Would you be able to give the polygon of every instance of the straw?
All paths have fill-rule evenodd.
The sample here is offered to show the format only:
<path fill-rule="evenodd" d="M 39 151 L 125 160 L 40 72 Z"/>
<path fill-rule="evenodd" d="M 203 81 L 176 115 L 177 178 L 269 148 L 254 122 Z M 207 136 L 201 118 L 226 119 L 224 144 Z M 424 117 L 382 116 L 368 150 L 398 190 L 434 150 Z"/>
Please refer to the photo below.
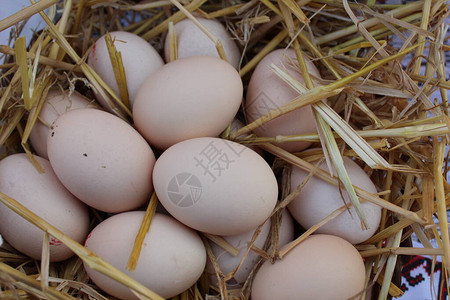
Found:
<path fill-rule="evenodd" d="M 171 62 L 176 60 L 178 56 L 177 49 L 178 49 L 177 44 L 177 42 L 176 31 L 174 27 L 173 22 L 170 22 L 169 25 L 168 29 L 168 33 L 170 44 L 169 61 Z"/>
<path fill-rule="evenodd" d="M 143 243 L 146 236 L 150 229 L 152 219 L 156 211 L 157 203 L 158 205 L 158 199 L 155 192 L 151 197 L 150 202 L 148 206 L 145 214 L 134 243 L 133 249 L 131 254 L 127 265 L 127 269 L 132 272 L 136 269 L 138 262 Z"/>
<path fill-rule="evenodd" d="M 447 212 L 446 194 L 444 188 L 442 173 L 443 164 L 442 166 L 445 150 L 445 144 L 443 140 L 440 141 L 434 138 L 433 143 L 435 152 L 433 153 L 434 167 L 433 171 L 435 182 L 435 191 L 437 211 L 441 233 L 442 245 L 444 251 L 443 262 L 447 268 L 450 266 L 450 249 L 449 226 Z"/>
<path fill-rule="evenodd" d="M 185 18 L 191 19 L 209 38 L 222 58 L 226 58 L 221 42 L 199 22 L 197 17 L 217 19 L 224 24 L 242 51 L 240 74 L 245 88 L 257 64 L 271 51 L 277 48 L 293 48 L 298 64 L 292 64 L 305 79 L 305 87 L 274 65 L 272 70 L 299 96 L 234 133 L 227 127 L 220 136 L 244 144 L 255 145 L 270 153 L 272 167 L 280 182 L 281 197 L 271 215 L 271 231 L 262 249 L 250 244 L 237 268 L 227 275 L 222 272 L 210 248 L 212 241 L 234 256 L 240 252 L 223 237 L 200 233 L 220 284 L 214 288 L 205 273 L 191 288 L 172 299 L 250 299 L 252 283 L 260 265 L 268 259 L 272 262 L 285 257 L 287 253 L 328 222 L 354 205 L 368 201 L 382 208 L 382 217 L 379 229 L 373 236 L 356 247 L 366 261 L 365 288 L 375 284 L 381 287 L 380 298 L 402 296 L 402 291 L 392 281 L 393 271 L 398 265 L 398 255 L 432 255 L 431 278 L 432 282 L 437 257 L 442 256 L 444 285 L 448 287 L 448 269 L 450 253 L 447 210 L 450 205 L 448 177 L 450 154 L 444 155 L 450 136 L 448 112 L 448 93 L 450 82 L 446 80 L 444 52 L 450 50 L 445 37 L 449 28 L 445 21 L 450 15 L 445 0 L 414 1 L 404 5 L 379 4 L 371 0 L 364 5 L 348 1 L 320 0 L 256 0 L 230 3 L 213 0 L 165 0 L 139 4 L 134 1 L 66 0 L 63 7 L 54 0 L 31 1 L 31 5 L 0 21 L 0 30 L 13 26 L 12 35 L 21 30 L 29 17 L 38 13 L 43 17 L 48 27 L 35 35 L 27 48 L 24 38 L 18 38 L 14 47 L 0 46 L 0 51 L 7 58 L 1 66 L 0 115 L 3 123 L 0 129 L 0 144 L 3 148 L 2 157 L 24 151 L 39 170 L 32 146 L 28 140 L 51 87 L 75 90 L 89 97 L 99 93 L 118 117 L 132 123 L 123 64 L 112 39 L 108 49 L 119 90 L 118 96 L 85 62 L 90 48 L 99 36 L 117 30 L 123 30 L 143 36 L 162 54 L 166 37 L 170 40 L 170 62 L 177 59 L 176 33 L 173 25 Z M 130 288 L 142 299 L 159 298 L 124 274 L 120 273 L 87 249 L 74 242 L 5 195 L 0 194 L 0 201 L 45 231 L 41 263 L 15 252 L 7 243 L 0 250 L 0 273 L 1 297 L 30 297 L 50 299 L 106 299 L 84 272 L 83 262 Z M 313 176 L 339 187 L 345 186 L 352 196 L 352 202 L 341 206 L 299 236 L 288 248 L 279 253 L 278 246 L 280 214 Z M 305 105 L 313 105 L 319 131 L 296 135 L 256 136 L 252 130 Z M 352 157 L 365 170 L 378 188 L 378 193 L 371 194 L 353 185 L 342 167 L 342 156 Z M 139 266 L 139 256 L 143 240 L 148 232 L 157 200 L 153 194 L 129 259 L 130 270 Z M 250 250 L 260 257 L 241 288 L 229 288 L 226 283 L 239 269 Z M 65 262 L 49 263 L 49 236 L 58 239 L 78 255 Z M 306 141 L 321 149 L 290 153 L 273 144 Z M 298 187 L 290 187 L 290 171 L 293 165 L 309 173 Z M 305 55 L 319 68 L 322 79 L 310 76 L 304 62 Z M 414 233 L 424 247 L 402 247 L 399 243 Z M 92 227 L 104 218 L 102 214 L 92 209 Z M 57 8 L 61 17 L 56 25 L 51 21 Z M 325 159 L 329 165 L 328 172 L 317 167 Z M 237 113 L 240 120 L 245 120 L 245 108 Z M 391 43 L 394 37 L 401 42 L 398 46 Z M 42 11 L 50 7 L 50 18 Z M 432 285 L 429 290 L 437 296 L 437 290 Z M 432 247 L 431 239 L 436 239 L 438 246 Z M 433 99 L 436 92 L 441 101 Z M 401 67 L 408 60 L 409 66 Z"/>
<path fill-rule="evenodd" d="M 6 276 L 11 279 L 6 281 L 14 281 L 14 285 L 21 289 L 25 291 L 29 291 L 33 294 L 37 294 L 42 296 L 48 299 L 69 300 L 74 298 L 66 294 L 63 294 L 52 287 L 48 287 L 44 293 L 41 289 L 41 285 L 40 282 L 32 278 L 13 268 L 2 262 L 0 262 L 0 278 L 5 278 Z"/>
<path fill-rule="evenodd" d="M 226 61 L 228 61 L 222 44 L 220 40 L 216 37 L 200 22 L 184 7 L 176 0 L 171 0 L 169 1 L 173 4 L 188 18 L 209 38 L 215 45 L 220 58 L 221 58 Z"/>
<path fill-rule="evenodd" d="M 0 31 L 2 31 L 14 25 L 23 20 L 25 20 L 34 15 L 40 12 L 57 3 L 58 3 L 58 0 L 42 0 L 29 6 L 23 9 L 18 12 L 13 14 L 2 20 L 0 20 Z"/>
<path fill-rule="evenodd" d="M 231 134 L 230 138 L 234 138 L 246 134 L 252 130 L 282 115 L 307 105 L 313 104 L 322 100 L 323 99 L 334 96 L 343 91 L 343 86 L 359 77 L 364 75 L 384 64 L 388 62 L 403 56 L 415 49 L 419 45 L 415 45 L 406 49 L 403 51 L 389 57 L 376 62 L 353 74 L 339 80 L 334 83 L 324 86 L 320 86 L 310 90 L 294 99 L 288 103 L 278 108 L 272 110 L 236 132 Z"/>
<path fill-rule="evenodd" d="M 4 205 L 30 222 L 40 229 L 56 238 L 60 241 L 77 255 L 91 268 L 119 282 L 141 294 L 151 299 L 163 299 L 156 294 L 133 279 L 124 274 L 116 268 L 111 265 L 107 262 L 103 260 L 94 253 L 76 242 L 53 226 L 38 216 L 15 200 L 0 192 L 0 200 Z"/>
<path fill-rule="evenodd" d="M 204 233 L 202 234 L 208 239 L 216 244 L 233 256 L 237 256 L 239 254 L 239 250 L 232 245 L 222 237 L 220 236 Z"/>
<path fill-rule="evenodd" d="M 56 69 L 63 69 L 69 71 L 77 72 L 81 72 L 81 71 L 78 66 L 68 63 L 49 58 L 45 56 L 41 55 L 39 55 L 39 63 L 45 65 L 52 67 Z M 5 45 L 0 45 L 0 53 L 11 55 L 15 55 L 15 53 L 14 49 L 9 47 Z M 36 55 L 32 53 L 28 52 L 26 52 L 26 58 L 28 59 L 32 59 L 32 60 L 36 58 Z"/>
<path fill-rule="evenodd" d="M 329 34 L 316 38 L 317 45 L 320 45 L 337 39 L 357 32 L 358 26 L 361 27 L 367 28 L 371 27 L 380 23 L 380 19 L 376 18 L 371 18 L 359 23 L 359 25 L 352 25 L 344 29 L 339 30 Z M 419 10 L 421 8 L 423 1 L 416 1 L 403 5 L 388 12 L 389 15 L 396 18 L 406 15 Z"/>
<path fill-rule="evenodd" d="M 121 52 L 117 51 L 117 50 L 114 44 L 116 39 L 113 40 L 110 34 L 108 32 L 105 36 L 105 40 L 115 79 L 119 89 L 120 98 L 124 105 L 129 109 L 130 107 L 130 103 L 127 82 L 126 75 L 123 63 Z"/>
<path fill-rule="evenodd" d="M 26 57 L 26 37 L 21 37 L 16 40 L 15 45 L 16 60 L 19 67 L 20 74 L 22 85 L 22 89 L 24 102 L 24 106 L 26 110 L 30 110 L 32 105 L 31 101 L 30 88 L 29 83 L 30 85 L 30 75 L 28 67 L 28 63 Z"/>
<path fill-rule="evenodd" d="M 166 30 L 167 30 L 168 25 L 171 21 L 175 24 L 180 21 L 186 17 L 184 13 L 180 11 L 168 18 L 143 35 L 142 38 L 149 40 L 160 34 Z M 191 12 L 198 8 L 204 3 L 207 1 L 205 0 L 194 0 L 188 4 L 184 7 L 185 11 Z"/>
<path fill-rule="evenodd" d="M 390 210 L 403 216 L 411 222 L 416 222 L 420 224 L 425 224 L 425 221 L 417 214 L 413 212 L 399 207 L 378 197 L 363 190 L 355 186 L 353 186 L 358 196 L 365 200 L 376 204 L 380 206 Z M 311 172 L 315 167 L 309 163 L 282 149 L 273 145 L 265 144 L 260 146 L 261 148 L 308 172 Z M 328 173 L 320 169 L 314 174 L 319 178 L 323 180 L 336 186 L 339 186 L 339 181 Z"/>

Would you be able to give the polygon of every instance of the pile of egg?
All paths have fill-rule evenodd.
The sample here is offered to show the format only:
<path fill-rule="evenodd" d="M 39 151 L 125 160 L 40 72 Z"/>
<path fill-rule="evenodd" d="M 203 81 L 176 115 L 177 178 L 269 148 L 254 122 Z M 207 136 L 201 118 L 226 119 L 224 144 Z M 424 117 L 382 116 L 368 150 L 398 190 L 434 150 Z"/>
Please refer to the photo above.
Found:
<path fill-rule="evenodd" d="M 209 240 L 221 271 L 226 274 L 240 267 L 228 284 L 235 287 L 243 284 L 258 260 L 258 253 L 247 249 L 256 229 L 263 224 L 253 246 L 262 249 L 270 231 L 270 217 L 279 200 L 279 184 L 261 149 L 247 147 L 218 136 L 233 122 L 232 131 L 244 125 L 235 118 L 243 102 L 247 122 L 251 122 L 299 95 L 272 71 L 270 65 L 275 64 L 303 84 L 303 78 L 295 66 L 296 58 L 292 50 L 281 49 L 271 52 L 258 65 L 252 74 L 244 100 L 243 83 L 237 71 L 241 55 L 230 35 L 218 21 L 199 19 L 223 44 L 229 63 L 219 58 L 214 44 L 188 19 L 176 24 L 178 59 L 166 64 L 154 48 L 138 36 L 125 32 L 111 32 L 115 47 L 121 53 L 126 74 L 134 125 L 129 124 L 96 103 L 106 106 L 106 101 L 99 96 L 96 102 L 79 94 L 55 90 L 50 92 L 30 137 L 37 161 L 45 171 L 40 173 L 25 154 L 10 155 L 0 162 L 0 191 L 18 201 L 69 236 L 164 298 L 172 297 L 190 288 L 204 272 L 208 273 L 212 284 L 217 284 L 217 277 L 198 232 L 220 236 L 239 251 L 236 257 Z M 294 248 L 281 260 L 266 260 L 257 272 L 252 285 L 252 299 L 347 299 L 364 290 L 365 270 L 363 260 L 354 246 L 372 236 L 380 224 L 381 208 L 369 203 L 361 203 L 371 228 L 363 230 L 353 208 L 330 221 Z M 294 222 L 299 223 L 305 230 L 315 225 L 349 200 L 345 192 L 313 176 L 283 213 L 278 238 L 278 248 L 284 250 L 294 239 Z M 0 203 L 0 235 L 14 248 L 37 260 L 41 258 L 43 233 Z M 295 135 L 317 132 L 311 107 L 304 107 L 273 120 L 255 130 L 257 136 Z M 153 218 L 149 233 L 145 237 L 136 271 L 131 272 L 125 268 L 145 212 L 141 211 L 154 191 L 163 207 Z M 105 42 L 102 36 L 93 44 L 87 62 L 115 92 L 119 92 Z M 108 294 L 121 299 L 131 299 L 136 297 L 128 288 L 85 266 L 86 271 L 93 283 Z M 353 184 L 371 193 L 376 193 L 376 188 L 364 171 L 351 158 L 344 161 Z M 74 254 L 58 240 L 50 238 L 50 260 L 55 262 L 67 259 Z M 89 207 L 111 214 L 89 233 Z M 302 183 L 308 173 L 293 166 L 290 181 L 292 190 Z M 289 152 L 303 151 L 312 144 L 303 142 L 276 144 Z M 312 79 L 321 77 L 313 63 L 307 62 Z M 168 61 L 170 43 L 166 41 L 165 56 Z"/>

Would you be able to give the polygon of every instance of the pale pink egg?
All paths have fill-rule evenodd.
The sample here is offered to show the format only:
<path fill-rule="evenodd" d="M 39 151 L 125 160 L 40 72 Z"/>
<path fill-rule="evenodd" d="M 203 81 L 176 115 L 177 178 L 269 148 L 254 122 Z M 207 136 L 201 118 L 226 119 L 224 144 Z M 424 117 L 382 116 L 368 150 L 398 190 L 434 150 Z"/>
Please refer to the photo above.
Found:
<path fill-rule="evenodd" d="M 139 211 L 134 211 L 117 214 L 107 219 L 93 229 L 86 241 L 85 246 L 118 269 L 131 277 L 162 297 L 169 298 L 181 293 L 188 289 L 198 280 L 204 269 L 206 261 L 206 252 L 202 241 L 196 232 L 185 226 L 169 216 L 158 214 L 154 214 L 149 232 L 145 236 L 136 269 L 132 273 L 127 268 L 127 264 L 132 251 L 135 239 L 141 225 L 145 212 Z M 87 273 L 95 284 L 110 295 L 123 299 L 138 299 L 127 287 L 92 269 L 88 265 L 84 264 Z"/>
<path fill-rule="evenodd" d="M 251 77 L 246 95 L 245 110 L 248 124 L 261 117 L 270 111 L 278 109 L 300 95 L 300 94 L 286 83 L 272 71 L 270 65 L 273 64 L 280 68 L 299 82 L 304 85 L 304 80 L 296 64 L 298 64 L 294 50 L 290 49 L 286 50 L 280 49 L 270 53 L 262 60 L 258 64 Z M 308 105 L 274 119 L 254 130 L 257 135 L 263 137 L 270 137 L 305 134 L 316 132 L 315 122 L 311 106 Z M 310 146 L 311 142 L 287 142 L 275 144 L 290 152 L 300 151 Z M 308 71 L 315 76 L 320 77 L 318 70 L 311 61 L 307 61 Z"/>
<path fill-rule="evenodd" d="M 252 300 L 265 300 L 282 299 L 286 300 L 303 299 L 313 300 L 332 299 L 347 299 L 355 296 L 364 289 L 365 277 L 365 268 L 363 260 L 356 248 L 345 240 L 336 236 L 320 234 L 310 236 L 305 240 L 297 245 L 280 260 L 274 262 L 268 261 L 264 263 L 255 276 L 252 286 Z M 287 248 L 289 244 L 280 250 L 282 251 Z"/>
<path fill-rule="evenodd" d="M 148 201 L 153 190 L 152 181 L 152 172 L 155 161 L 155 157 L 151 148 L 142 136 L 130 125 L 121 119 L 107 112 L 91 109 L 77 109 L 65 113 L 56 119 L 52 125 L 47 144 L 49 159 L 56 174 L 69 191 L 86 204 L 100 210 L 108 212 L 121 212 L 138 208 Z"/>
<path fill-rule="evenodd" d="M 0 191 L 18 202 L 77 242 L 82 243 L 88 233 L 89 215 L 87 207 L 77 199 L 63 186 L 54 173 L 48 160 L 34 155 L 37 162 L 45 169 L 41 174 L 35 167 L 26 154 L 16 154 L 8 156 L 0 161 Z M 41 260 L 44 232 L 4 205 L 0 203 L 0 232 L 3 238 L 16 249 L 30 257 L 39 260 Z M 49 241 L 50 261 L 55 262 L 64 260 L 74 255 L 72 251 L 51 235 Z"/>

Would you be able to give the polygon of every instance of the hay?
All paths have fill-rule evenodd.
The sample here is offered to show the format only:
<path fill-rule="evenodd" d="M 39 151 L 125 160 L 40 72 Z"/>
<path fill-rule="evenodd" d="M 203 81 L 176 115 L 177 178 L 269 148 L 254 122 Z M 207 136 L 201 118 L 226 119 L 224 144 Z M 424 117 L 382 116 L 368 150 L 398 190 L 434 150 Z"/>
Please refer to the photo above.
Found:
<path fill-rule="evenodd" d="M 37 34 L 28 49 L 23 38 L 17 39 L 14 48 L 0 44 L 0 53 L 5 54 L 6 60 L 0 67 L 0 117 L 3 122 L 0 131 L 0 146 L 4 147 L 3 156 L 25 151 L 32 160 L 32 151 L 28 139 L 49 89 L 56 85 L 66 89 L 76 90 L 91 97 L 99 92 L 115 114 L 130 123 L 131 118 L 126 80 L 120 55 L 110 41 L 108 48 L 120 91 L 119 96 L 86 64 L 85 59 L 95 39 L 109 31 L 124 30 L 140 35 L 161 52 L 165 35 L 169 34 L 171 47 L 170 60 L 177 60 L 175 23 L 189 17 L 215 44 L 221 58 L 226 59 L 221 42 L 196 20 L 196 16 L 219 19 L 225 23 L 244 51 L 239 72 L 246 86 L 254 67 L 269 52 L 280 47 L 291 47 L 295 50 L 299 64 L 298 68 L 305 78 L 306 86 L 300 84 L 274 65 L 272 70 L 300 94 L 292 101 L 234 132 L 227 128 L 221 136 L 245 144 L 256 144 L 274 156 L 274 170 L 283 175 L 282 196 L 272 215 L 272 231 L 262 250 L 252 246 L 258 235 L 257 230 L 246 252 L 256 251 L 262 257 L 241 290 L 228 289 L 226 283 L 238 269 L 230 274 L 222 274 L 208 242 L 216 243 L 235 256 L 238 250 L 218 236 L 202 235 L 219 283 L 218 288 L 209 285 L 204 275 L 193 287 L 174 299 L 249 299 L 253 276 L 263 259 L 280 259 L 315 230 L 348 209 L 345 204 L 297 238 L 290 248 L 278 253 L 277 245 L 280 214 L 311 177 L 316 176 L 336 186 L 342 184 L 352 197 L 352 204 L 358 209 L 360 202 L 368 201 L 383 207 L 382 223 L 376 234 L 357 247 L 366 261 L 366 288 L 378 283 L 381 287 L 380 299 L 403 294 L 393 281 L 393 273 L 401 255 L 419 255 L 442 256 L 447 287 L 450 250 L 447 210 L 450 205 L 450 186 L 447 179 L 449 157 L 445 153 L 450 135 L 448 101 L 450 82 L 446 80 L 444 51 L 449 51 L 446 20 L 450 13 L 444 0 L 414 1 L 404 5 L 382 4 L 369 0 L 365 4 L 331 0 L 225 1 L 203 0 L 181 1 L 154 1 L 142 5 L 129 0 L 66 0 L 63 6 L 55 0 L 42 0 L 36 3 L 32 0 L 30 6 L 0 21 L 0 30 L 13 26 L 35 14 L 40 13 L 49 27 Z M 20 254 L 6 244 L 0 248 L 0 298 L 104 299 L 103 293 L 90 283 L 82 266 L 82 262 L 128 286 L 143 298 L 160 299 L 154 293 L 120 272 L 6 195 L 0 193 L 0 201 L 17 213 L 46 232 L 41 264 Z M 314 106 L 319 133 L 291 136 L 264 137 L 251 134 L 252 130 L 280 116 L 306 105 Z M 379 194 L 370 194 L 352 185 L 342 164 L 342 156 L 354 156 L 371 175 L 379 190 Z M 48 235 L 57 238 L 76 253 L 76 257 L 57 264 L 48 262 Z M 130 270 L 136 267 L 143 238 L 148 229 L 158 200 L 153 196 L 129 262 Z M 310 141 L 324 150 L 297 153 L 288 153 L 272 143 Z M 311 173 L 302 184 L 289 194 L 289 163 Z M 313 59 L 320 70 L 322 78 L 311 79 L 304 63 L 305 56 Z M 399 244 L 414 232 L 423 244 L 423 248 L 404 247 Z M 55 5 L 62 15 L 55 25 L 43 10 Z M 331 174 L 318 168 L 317 160 L 326 160 L 331 170 L 336 170 L 340 180 Z M 102 220 L 99 214 L 93 210 L 94 224 Z M 430 242 L 434 238 L 440 247 L 434 249 Z M 394 37 L 401 42 L 392 44 Z M 421 65 L 425 65 L 425 71 L 421 73 Z M 363 223 L 364 214 L 358 213 Z M 436 94 L 442 100 L 432 99 Z"/>

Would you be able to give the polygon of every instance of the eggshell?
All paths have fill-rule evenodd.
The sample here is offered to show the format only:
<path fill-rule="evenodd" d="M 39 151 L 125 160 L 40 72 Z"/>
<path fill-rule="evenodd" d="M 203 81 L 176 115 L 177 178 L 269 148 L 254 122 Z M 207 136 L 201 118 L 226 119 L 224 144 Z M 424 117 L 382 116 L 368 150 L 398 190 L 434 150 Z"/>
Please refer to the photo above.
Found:
<path fill-rule="evenodd" d="M 292 215 L 303 227 L 308 228 L 319 222 L 326 217 L 332 212 L 340 207 L 345 203 L 350 203 L 350 198 L 343 187 L 339 192 L 339 188 L 324 181 L 316 177 L 311 177 L 300 193 L 289 205 L 288 208 Z M 350 209 L 351 215 L 347 210 L 343 213 L 318 229 L 316 233 L 323 233 L 335 235 L 345 239 L 353 244 L 358 244 L 368 239 L 375 233 L 379 226 L 381 218 L 381 207 L 369 202 L 361 203 L 362 209 L 366 217 L 370 228 L 366 230 L 361 229 L 361 222 L 353 206 Z M 376 193 L 377 191 L 375 186 L 365 172 L 353 161 L 349 157 L 344 157 L 344 165 L 352 184 L 371 193 Z M 291 176 L 291 191 L 301 184 L 308 173 L 298 168 L 294 167 Z M 327 170 L 326 161 L 319 168 Z"/>
<path fill-rule="evenodd" d="M 161 203 L 171 215 L 188 226 L 197 230 L 218 235 L 234 235 L 243 233 L 255 228 L 266 220 L 272 212 L 277 200 L 278 191 L 276 179 L 269 165 L 254 151 L 244 146 L 231 141 L 217 138 L 195 138 L 178 143 L 166 150 L 158 159 L 155 165 L 153 178 L 156 193 Z"/>
<path fill-rule="evenodd" d="M 137 95 L 133 111 L 133 117 L 137 129 L 151 144 L 161 149 L 165 149 L 178 142 L 192 138 L 219 135 L 233 119 L 241 104 L 243 89 L 241 78 L 235 69 L 229 64 L 218 58 L 203 56 L 197 56 L 180 59 L 167 64 L 146 79 Z"/>
<path fill-rule="evenodd" d="M 277 109 L 300 95 L 272 71 L 270 65 L 274 64 L 290 75 L 296 80 L 304 85 L 304 80 L 297 66 L 298 64 L 294 50 L 290 49 L 281 49 L 270 52 L 262 61 L 261 59 L 251 77 L 246 96 L 245 110 L 248 123 L 250 123 L 272 110 Z M 314 133 L 317 131 L 311 106 L 306 106 L 274 119 L 253 131 L 259 136 L 270 137 Z M 300 151 L 310 146 L 311 142 L 287 142 L 275 144 L 290 152 Z M 307 61 L 308 72 L 317 77 L 321 77 L 313 63 Z"/>
<path fill-rule="evenodd" d="M 134 209 L 144 204 L 149 198 L 152 191 L 152 173 L 155 157 L 151 148 L 135 129 L 119 118 L 107 112 L 91 109 L 76 109 L 61 115 L 53 124 L 47 141 L 49 159 L 56 174 L 63 184 L 78 198 L 87 204 L 97 209 L 108 212 L 120 212 Z"/>
<path fill-rule="evenodd" d="M 25 154 L 14 154 L 8 156 L 0 161 L 0 191 L 10 197 L 14 199 L 76 241 L 81 243 L 85 238 L 88 232 L 89 216 L 86 206 L 72 195 L 59 181 L 53 171 L 49 162 L 43 158 L 35 156 L 36 161 L 45 169 L 44 173 L 39 173 Z M 5 240 L 17 250 L 34 259 L 40 260 L 42 252 L 43 231 L 36 227 L 4 205 L 0 203 L 0 232 Z M 58 240 L 50 236 L 50 261 L 55 262 L 64 260 L 72 256 L 73 252 Z"/>
<path fill-rule="evenodd" d="M 177 54 L 178 58 L 181 58 L 193 56 L 211 56 L 221 58 L 219 57 L 215 43 L 189 19 L 184 19 L 174 25 L 177 43 Z M 228 61 L 235 69 L 238 69 L 241 56 L 239 49 L 234 41 L 223 25 L 218 20 L 195 17 L 199 22 L 222 43 L 223 48 Z M 170 36 L 166 35 L 164 50 L 166 62 L 169 62 L 170 48 Z"/>
<path fill-rule="evenodd" d="M 90 234 L 85 244 L 86 248 L 94 252 L 120 270 L 164 298 L 170 298 L 188 289 L 198 280 L 204 269 L 206 261 L 206 252 L 202 241 L 196 232 L 183 225 L 171 217 L 159 214 L 154 215 L 149 232 L 144 239 L 136 270 L 131 272 L 126 269 L 127 264 L 134 245 L 134 241 L 146 212 L 136 211 L 117 214 L 107 219 L 98 225 Z M 137 299 L 130 289 L 102 274 L 89 268 L 87 264 L 84 264 L 87 273 L 94 283 L 103 290 L 113 296 L 123 299 Z"/>
<path fill-rule="evenodd" d="M 116 31 L 109 33 L 114 41 L 114 46 L 121 54 L 124 69 L 127 83 L 130 104 L 132 107 L 137 91 L 145 79 L 147 77 L 158 69 L 163 66 L 164 62 L 156 50 L 146 41 L 137 35 L 123 31 Z M 104 35 L 96 41 L 91 50 L 88 57 L 88 63 L 97 73 L 113 90 L 120 97 L 118 86 L 115 77 L 105 39 Z M 100 94 L 96 94 L 97 99 L 102 106 L 109 108 L 106 102 Z"/>
<path fill-rule="evenodd" d="M 60 115 L 69 110 L 81 108 L 94 108 L 98 107 L 93 102 L 93 101 L 83 96 L 77 92 L 70 93 L 67 91 L 63 92 L 58 90 L 54 90 L 49 92 L 40 112 L 39 117 L 34 126 L 29 137 L 34 149 L 39 156 L 48 159 L 47 150 L 47 138 L 50 126 L 56 119 Z"/>
<path fill-rule="evenodd" d="M 272 264 L 270 260 L 265 262 L 255 276 L 252 287 L 252 300 L 274 299 L 293 300 L 320 300 L 327 299 L 342 300 L 350 298 L 364 289 L 365 269 L 363 261 L 359 253 L 350 243 L 336 236 L 320 234 L 311 236 L 295 247 L 282 259 Z M 289 246 L 287 244 L 282 250 Z"/>
<path fill-rule="evenodd" d="M 238 256 L 234 256 L 213 242 L 210 242 L 211 248 L 214 255 L 221 270 L 224 274 L 228 274 L 235 270 L 239 265 L 246 252 L 255 233 L 255 229 L 242 234 L 231 236 L 222 236 L 226 241 L 239 250 Z M 243 263 L 235 274 L 231 280 L 227 281 L 230 287 L 244 283 L 247 279 L 251 271 L 258 261 L 259 256 L 255 251 L 250 251 L 245 258 Z M 294 225 L 293 220 L 288 211 L 283 213 L 279 231 L 278 248 L 282 247 L 293 240 L 294 236 Z M 271 223 L 269 219 L 261 228 L 261 230 L 253 245 L 261 249 L 263 249 L 266 240 L 270 232 Z M 207 263 L 207 271 L 210 276 L 210 281 L 217 283 L 217 280 L 212 262 L 208 258 Z"/>

